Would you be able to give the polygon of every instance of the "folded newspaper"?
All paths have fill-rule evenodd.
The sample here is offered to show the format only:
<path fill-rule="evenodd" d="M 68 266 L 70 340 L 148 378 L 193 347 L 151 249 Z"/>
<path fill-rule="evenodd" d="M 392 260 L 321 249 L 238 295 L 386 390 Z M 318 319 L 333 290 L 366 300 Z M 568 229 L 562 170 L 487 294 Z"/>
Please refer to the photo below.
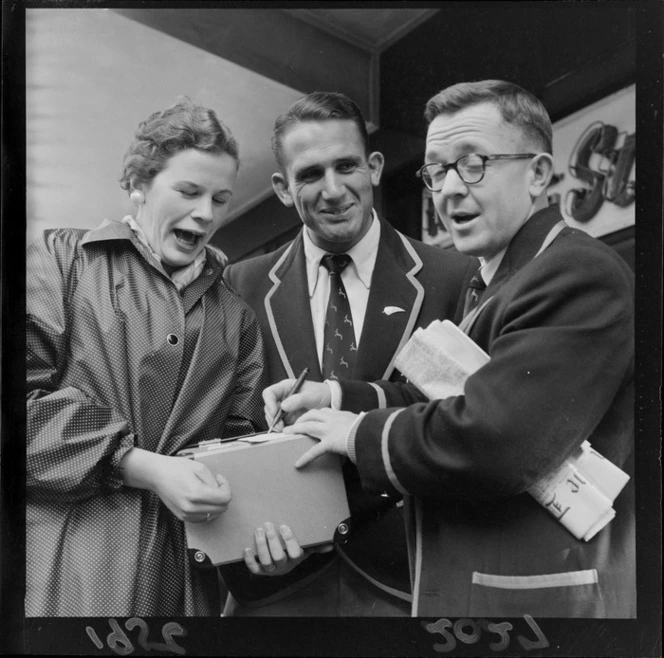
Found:
<path fill-rule="evenodd" d="M 616 514 L 611 504 L 630 478 L 627 474 L 592 448 L 588 441 L 584 441 L 577 451 L 561 466 L 529 489 L 529 493 L 578 539 L 588 541 L 612 520 Z M 396 358 L 395 365 L 410 382 L 431 399 L 440 399 L 463 394 L 466 379 L 490 360 L 489 356 L 452 322 L 435 320 L 425 329 L 417 329 Z"/>

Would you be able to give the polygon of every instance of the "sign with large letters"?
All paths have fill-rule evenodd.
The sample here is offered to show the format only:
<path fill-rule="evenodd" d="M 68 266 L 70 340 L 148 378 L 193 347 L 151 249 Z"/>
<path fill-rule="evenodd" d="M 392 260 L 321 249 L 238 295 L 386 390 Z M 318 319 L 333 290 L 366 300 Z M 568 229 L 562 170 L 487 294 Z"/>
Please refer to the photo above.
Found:
<path fill-rule="evenodd" d="M 567 223 L 596 237 L 627 228 L 635 224 L 635 86 L 631 85 L 553 124 L 554 179 L 548 190 L 550 203 L 558 205 Z"/>

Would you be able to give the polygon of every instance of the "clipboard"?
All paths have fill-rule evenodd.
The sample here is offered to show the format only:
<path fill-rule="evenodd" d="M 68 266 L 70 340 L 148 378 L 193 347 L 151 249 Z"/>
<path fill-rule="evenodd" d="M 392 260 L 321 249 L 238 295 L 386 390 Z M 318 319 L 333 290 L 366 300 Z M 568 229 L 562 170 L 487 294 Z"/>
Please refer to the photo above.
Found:
<path fill-rule="evenodd" d="M 184 448 L 176 454 L 206 464 L 213 474 L 219 473 L 228 480 L 233 498 L 226 512 L 209 522 L 195 523 L 185 522 L 186 539 L 190 560 L 196 567 L 210 567 L 242 561 L 245 547 L 254 547 L 254 531 L 269 520 L 277 527 L 282 524 L 288 525 L 303 548 L 332 542 L 338 525 L 349 518 L 349 510 L 339 455 L 327 453 L 299 470 L 294 467 L 296 460 L 317 442 L 309 437 L 264 432 L 230 439 L 215 439 Z"/>

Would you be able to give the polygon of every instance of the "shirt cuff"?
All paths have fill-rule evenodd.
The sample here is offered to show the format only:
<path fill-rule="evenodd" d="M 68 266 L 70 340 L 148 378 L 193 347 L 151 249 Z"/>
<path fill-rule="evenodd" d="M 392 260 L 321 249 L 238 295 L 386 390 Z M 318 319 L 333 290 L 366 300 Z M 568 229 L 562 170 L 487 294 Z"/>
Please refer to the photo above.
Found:
<path fill-rule="evenodd" d="M 331 398 L 330 407 L 335 410 L 341 410 L 342 393 L 340 385 L 337 381 L 331 380 L 325 380 L 325 382 L 328 386 L 330 390 Z"/>
<path fill-rule="evenodd" d="M 346 438 L 346 451 L 350 460 L 351 460 L 353 464 L 356 464 L 355 440 L 357 429 L 362 419 L 366 414 L 366 412 L 361 412 L 351 427 Z"/>

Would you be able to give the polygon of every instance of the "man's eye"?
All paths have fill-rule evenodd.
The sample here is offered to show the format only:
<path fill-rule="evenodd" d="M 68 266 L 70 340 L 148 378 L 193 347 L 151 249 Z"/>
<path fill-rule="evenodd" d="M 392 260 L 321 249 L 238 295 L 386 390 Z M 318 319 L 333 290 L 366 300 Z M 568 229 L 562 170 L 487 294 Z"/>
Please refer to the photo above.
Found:
<path fill-rule="evenodd" d="M 352 171 L 355 170 L 356 166 L 357 166 L 355 162 L 345 162 L 338 165 L 338 170 L 343 173 L 347 173 Z"/>
<path fill-rule="evenodd" d="M 319 171 L 314 170 L 310 170 L 299 173 L 296 179 L 301 182 L 311 182 L 315 180 L 320 177 Z"/>

